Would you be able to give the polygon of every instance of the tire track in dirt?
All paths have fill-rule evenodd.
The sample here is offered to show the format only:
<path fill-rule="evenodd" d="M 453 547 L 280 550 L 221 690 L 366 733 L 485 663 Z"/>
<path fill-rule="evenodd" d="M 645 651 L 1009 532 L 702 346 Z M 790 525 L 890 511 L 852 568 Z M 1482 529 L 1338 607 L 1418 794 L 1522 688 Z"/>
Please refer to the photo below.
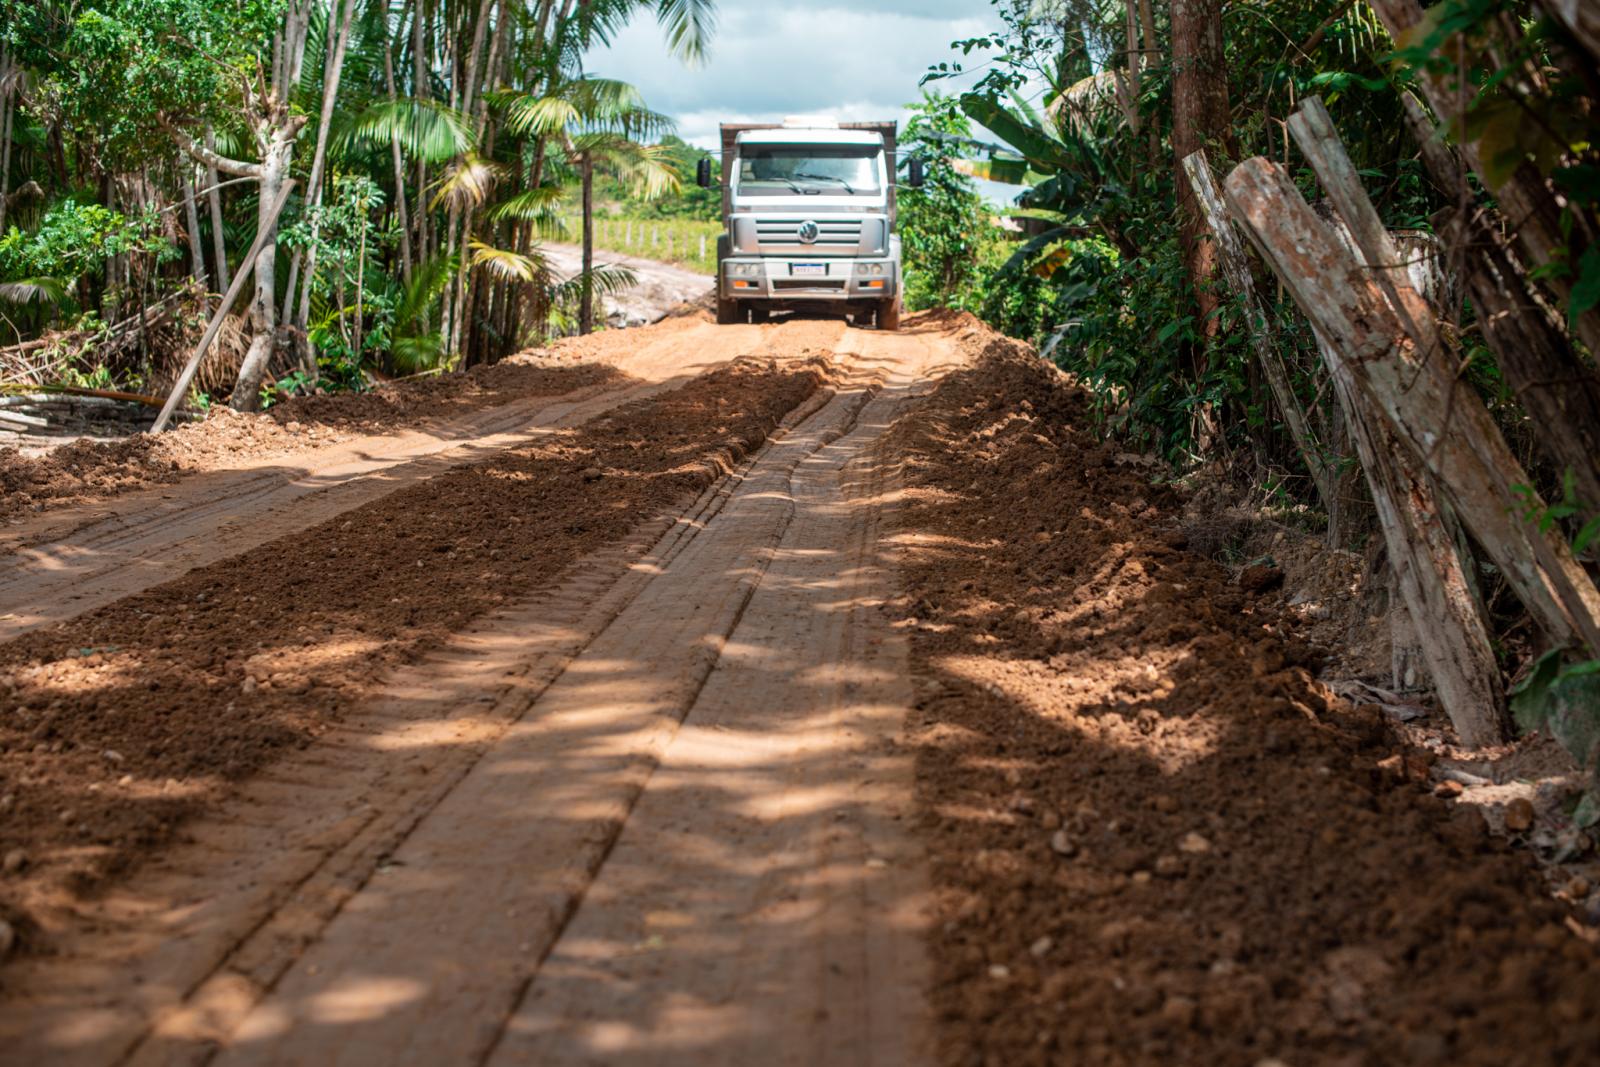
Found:
<path fill-rule="evenodd" d="M 817 386 L 818 366 L 762 359 L 711 373 L 683 388 L 624 408 L 596 424 L 444 473 L 286 541 L 272 543 L 56 627 L 0 644 L 0 776 L 7 788 L 0 850 L 26 849 L 26 876 L 0 879 L 4 898 L 30 915 L 45 916 L 66 902 L 58 889 L 92 879 L 169 835 L 176 819 L 270 758 L 329 732 L 383 672 L 480 617 L 539 589 L 582 555 L 618 538 L 707 482 L 707 449 L 741 453 L 760 443 L 779 417 Z"/>
<path fill-rule="evenodd" d="M 287 964 L 297 940 L 359 885 L 415 819 L 527 702 L 604 622 L 619 574 L 647 577 L 652 567 L 630 572 L 659 522 L 587 561 L 561 590 L 468 635 L 399 676 L 388 697 L 322 735 L 315 744 L 280 761 L 245 787 L 236 807 L 190 824 L 191 843 L 96 905 L 82 905 L 78 927 L 93 923 L 100 933 L 59 947 L 66 958 L 17 962 L 6 970 L 7 985 L 33 993 L 33 1002 L 6 1013 L 0 1032 L 38 1040 L 58 1062 L 72 1048 L 75 1062 L 107 1062 L 154 1018 L 202 986 L 191 1006 L 203 1020 L 228 1015 L 218 1004 L 237 1003 L 240 981 L 267 984 L 273 967 Z M 830 349 L 843 326 L 813 323 L 799 329 L 749 329 L 759 359 L 791 359 L 802 349 Z M 705 493 L 697 506 L 673 524 L 658 551 L 702 528 L 726 501 L 727 487 Z M 730 424 L 714 408 L 696 418 L 679 409 L 662 412 L 660 425 L 700 424 L 699 433 L 724 434 Z M 678 394 L 603 419 L 593 432 L 627 439 L 629 411 L 654 409 Z M 310 540 L 337 545 L 349 535 L 324 527 Z M 765 384 L 754 391 L 768 404 L 793 404 Z M 749 430 L 733 430 L 734 453 L 751 443 Z M 191 1016 L 175 1015 L 171 1026 L 193 1028 Z M 691 456 L 695 434 L 676 429 Z M 493 658 L 511 664 L 503 681 Z M 432 495 L 432 484 L 405 493 Z M 405 511 L 404 494 L 392 503 Z"/>
<path fill-rule="evenodd" d="M 696 323 L 637 333 L 638 349 L 617 360 L 625 373 L 613 383 L 587 386 L 565 396 L 535 396 L 394 436 L 365 437 L 315 452 L 297 461 L 193 474 L 174 484 L 74 512 L 58 513 L 4 533 L 0 547 L 0 640 L 79 615 L 217 560 L 225 559 L 291 534 L 458 466 L 586 422 L 612 409 L 679 387 L 693 375 L 731 360 L 755 342 L 755 336 Z"/>
<path fill-rule="evenodd" d="M 715 665 L 762 581 L 795 508 L 788 485 L 798 465 L 847 431 L 877 388 L 860 382 L 842 387 L 821 409 L 768 446 L 717 515 L 666 564 L 652 568 L 651 579 L 400 847 L 386 870 L 356 896 L 224 1044 L 219 1063 L 476 1062 L 487 1053 L 500 1026 L 574 911 Z M 331 1003 L 361 1005 L 348 1014 L 326 1010 Z"/>
<path fill-rule="evenodd" d="M 719 735 L 735 724 L 728 711 L 754 677 L 745 644 L 815 633 L 802 647 L 813 674 L 765 680 L 793 732 L 774 748 L 765 788 L 786 792 L 798 782 L 778 767 L 795 763 L 809 790 L 838 793 L 851 818 L 786 806 L 777 793 L 746 833 L 770 832 L 839 869 L 830 885 L 804 889 L 829 918 L 789 932 L 816 961 L 804 993 L 879 1038 L 877 1062 L 891 1063 L 921 1005 L 915 985 L 876 983 L 919 954 L 913 918 L 880 930 L 873 922 L 914 901 L 917 867 L 890 809 L 908 794 L 909 763 L 883 744 L 904 711 L 894 646 L 873 603 L 884 595 L 879 527 L 890 477 L 875 444 L 938 342 L 849 332 L 850 363 L 869 376 L 794 413 L 799 425 L 772 440 L 740 472 L 704 495 L 645 553 L 647 528 L 585 564 L 558 592 L 524 603 L 393 678 L 385 696 L 328 738 L 268 771 L 240 797 L 256 810 L 206 826 L 165 872 L 149 871 L 107 899 L 107 915 L 123 908 L 124 952 L 113 934 L 82 942 L 75 986 L 55 967 L 56 998 L 34 1003 L 25 1032 L 60 1063 L 206 1063 L 220 1044 L 224 1061 L 458 1063 L 486 1053 L 569 921 L 606 856 L 635 854 L 617 839 L 692 705 L 719 717 L 704 729 Z M 791 859 L 774 859 L 764 880 L 721 872 L 730 901 L 794 876 Z M 752 922 L 746 966 L 785 948 L 765 921 Z M 299 791 L 300 831 L 286 834 L 282 806 Z M 752 1018 L 779 1020 L 782 996 L 752 1006 Z M 869 969 L 852 930 L 875 932 Z M 704 753 L 702 740 L 671 771 L 682 776 Z M 819 326 L 796 324 L 771 330 L 819 338 Z M 113 1052 L 148 1031 L 128 1060 Z M 804 758 L 821 733 L 826 758 Z M 730 1038 L 724 1062 L 744 1062 Z M 515 1060 L 517 1040 L 496 1053 Z M 790 1020 L 805 1028 L 809 1006 Z"/>
<path fill-rule="evenodd" d="M 886 430 L 928 386 L 945 351 L 929 339 L 887 342 L 902 351 L 885 386 L 842 433 L 799 463 L 788 482 L 795 508 L 763 574 L 601 868 L 524 994 L 487 1061 L 500 1067 L 522 1064 L 904 1064 L 922 1061 L 929 1052 L 922 943 L 925 885 L 919 850 L 909 831 L 911 762 L 898 740 L 911 702 L 905 644 L 881 612 L 894 587 L 891 547 L 883 535 L 898 496 L 898 474 L 883 440 Z"/>

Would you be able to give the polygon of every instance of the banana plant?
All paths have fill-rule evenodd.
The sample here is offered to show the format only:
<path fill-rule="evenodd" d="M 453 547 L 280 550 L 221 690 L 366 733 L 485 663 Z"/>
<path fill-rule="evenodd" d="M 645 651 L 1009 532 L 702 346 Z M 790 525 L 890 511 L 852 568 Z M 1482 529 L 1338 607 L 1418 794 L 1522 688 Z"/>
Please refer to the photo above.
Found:
<path fill-rule="evenodd" d="M 961 97 L 961 106 L 970 118 L 995 133 L 1018 154 L 1019 159 L 992 158 L 981 176 L 998 179 L 1003 175 L 1031 183 L 1019 198 L 1020 217 L 1044 221 L 1048 227 L 1022 245 L 1004 270 L 1017 270 L 1064 241 L 1096 233 L 1104 236 L 1126 256 L 1138 256 L 1139 249 L 1126 232 L 1123 215 L 1130 191 L 1128 179 L 1115 157 L 1100 146 L 1119 134 L 1120 117 L 1111 109 L 1076 104 L 1071 90 L 1056 97 L 1051 108 L 1042 114 L 1013 94 L 1011 108 L 991 94 L 967 93 Z"/>

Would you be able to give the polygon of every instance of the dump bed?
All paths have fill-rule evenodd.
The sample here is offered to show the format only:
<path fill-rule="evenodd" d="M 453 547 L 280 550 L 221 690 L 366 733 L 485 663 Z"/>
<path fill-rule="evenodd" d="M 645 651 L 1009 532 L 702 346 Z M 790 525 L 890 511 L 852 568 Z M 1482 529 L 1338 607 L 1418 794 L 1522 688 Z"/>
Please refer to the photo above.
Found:
<path fill-rule="evenodd" d="M 730 183 L 736 140 L 740 133 L 751 130 L 769 130 L 786 128 L 784 123 L 723 123 L 721 127 L 721 149 L 722 174 L 721 183 L 723 217 L 727 217 L 731 211 Z M 888 174 L 888 211 L 892 227 L 896 218 L 896 151 L 897 121 L 883 122 L 842 122 L 837 124 L 837 129 L 866 131 L 880 134 L 884 141 Z M 802 128 L 795 128 L 796 138 L 803 138 L 806 131 Z"/>

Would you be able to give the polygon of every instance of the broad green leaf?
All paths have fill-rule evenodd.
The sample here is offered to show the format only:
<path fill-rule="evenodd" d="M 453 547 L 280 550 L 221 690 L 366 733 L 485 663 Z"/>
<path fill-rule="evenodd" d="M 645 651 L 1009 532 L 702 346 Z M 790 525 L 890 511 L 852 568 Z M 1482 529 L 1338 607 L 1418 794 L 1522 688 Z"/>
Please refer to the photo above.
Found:
<path fill-rule="evenodd" d="M 1570 324 L 1575 327 L 1580 317 L 1600 301 L 1600 245 L 1591 245 L 1583 254 L 1578 263 L 1577 277 L 1570 294 L 1568 311 Z"/>

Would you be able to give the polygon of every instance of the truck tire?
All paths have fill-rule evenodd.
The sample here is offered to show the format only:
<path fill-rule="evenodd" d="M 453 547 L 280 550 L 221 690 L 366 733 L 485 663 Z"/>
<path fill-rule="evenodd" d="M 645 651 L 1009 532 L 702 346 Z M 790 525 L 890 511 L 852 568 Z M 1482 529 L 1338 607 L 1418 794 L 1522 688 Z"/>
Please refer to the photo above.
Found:
<path fill-rule="evenodd" d="M 717 281 L 716 318 L 719 325 L 737 324 L 744 320 L 737 302 L 722 296 L 721 288 L 723 284 L 723 263 L 730 254 L 730 242 L 727 234 L 722 234 L 716 238 L 717 268 Z"/>
<path fill-rule="evenodd" d="M 900 321 L 902 310 L 901 297 L 896 297 L 879 301 L 876 314 L 876 325 L 879 330 L 894 332 L 900 330 Z"/>

